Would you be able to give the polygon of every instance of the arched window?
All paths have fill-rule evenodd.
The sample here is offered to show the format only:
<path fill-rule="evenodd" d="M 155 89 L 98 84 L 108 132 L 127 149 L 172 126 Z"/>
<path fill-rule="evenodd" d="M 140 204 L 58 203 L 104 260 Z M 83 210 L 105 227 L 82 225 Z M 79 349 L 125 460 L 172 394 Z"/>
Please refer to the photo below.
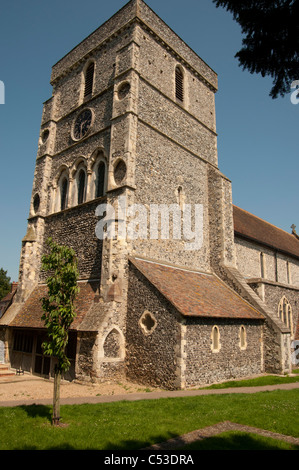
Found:
<path fill-rule="evenodd" d="M 88 97 L 91 95 L 92 95 L 93 88 L 94 74 L 94 62 L 91 62 L 87 68 L 86 70 L 85 77 L 85 83 L 84 94 L 84 98 Z"/>
<path fill-rule="evenodd" d="M 67 199 L 68 185 L 68 181 L 66 177 L 64 177 L 61 182 L 60 189 L 60 210 L 62 210 L 66 209 L 67 205 Z"/>
<path fill-rule="evenodd" d="M 107 357 L 116 358 L 120 357 L 121 354 L 120 349 L 121 349 L 120 344 L 120 336 L 119 332 L 115 329 L 113 329 L 107 336 L 104 343 L 103 347 L 104 351 L 104 356 Z"/>
<path fill-rule="evenodd" d="M 292 310 L 291 305 L 287 298 L 283 296 L 279 303 L 278 308 L 278 315 L 281 320 L 286 326 L 290 328 L 291 332 L 291 336 L 293 333 Z"/>
<path fill-rule="evenodd" d="M 82 169 L 79 171 L 77 183 L 78 197 L 78 204 L 80 204 L 84 202 L 85 198 L 85 185 L 86 175 L 84 170 Z"/>
<path fill-rule="evenodd" d="M 119 361 L 123 359 L 125 353 L 124 342 L 124 338 L 122 333 L 117 327 L 113 327 L 108 334 L 105 339 L 103 345 L 102 353 L 102 357 L 105 357 L 107 361 Z"/>
<path fill-rule="evenodd" d="M 260 260 L 261 274 L 261 278 L 265 278 L 265 255 L 262 251 L 260 254 Z"/>
<path fill-rule="evenodd" d="M 183 73 L 180 67 L 178 65 L 175 70 L 175 94 L 176 98 L 179 102 L 183 103 L 184 99 L 184 80 Z"/>
<path fill-rule="evenodd" d="M 102 160 L 97 167 L 96 182 L 96 197 L 101 197 L 104 195 L 105 191 L 105 164 Z"/>
<path fill-rule="evenodd" d="M 212 341 L 212 345 L 211 346 L 212 352 L 219 352 L 220 348 L 220 336 L 219 329 L 217 326 L 213 326 L 212 331 L 211 337 Z"/>
<path fill-rule="evenodd" d="M 240 328 L 239 337 L 240 335 L 240 348 L 241 350 L 245 350 L 247 348 L 246 333 L 245 327 L 242 325 Z"/>
<path fill-rule="evenodd" d="M 36 194 L 34 197 L 33 201 L 33 205 L 34 213 L 36 214 L 38 212 L 40 205 L 40 198 L 39 194 Z"/>
<path fill-rule="evenodd" d="M 183 188 L 181 187 L 183 186 L 179 186 L 177 190 L 177 200 L 181 210 L 184 210 L 185 202 L 185 193 Z"/>

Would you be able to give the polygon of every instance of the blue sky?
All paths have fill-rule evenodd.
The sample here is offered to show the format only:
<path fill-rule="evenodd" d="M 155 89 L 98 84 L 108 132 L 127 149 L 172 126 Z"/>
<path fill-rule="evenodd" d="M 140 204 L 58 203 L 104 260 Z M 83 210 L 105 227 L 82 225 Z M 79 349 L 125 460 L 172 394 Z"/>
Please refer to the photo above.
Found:
<path fill-rule="evenodd" d="M 211 0 L 148 0 L 147 4 L 204 60 L 218 73 L 219 90 L 216 96 L 219 168 L 232 181 L 233 203 L 289 232 L 292 224 L 296 225 L 299 234 L 298 195 L 297 181 L 299 172 L 298 129 L 299 105 L 292 104 L 290 100 L 291 95 L 273 100 L 269 96 L 272 80 L 242 70 L 234 56 L 241 46 L 242 36 L 239 25 L 233 20 L 231 14 L 222 9 L 217 9 Z M 17 281 L 22 237 L 26 231 L 43 103 L 52 93 L 50 82 L 51 68 L 56 62 L 124 5 L 127 0 L 87 0 L 83 1 L 73 0 L 1 0 L 0 23 L 0 79 L 5 85 L 5 104 L 0 104 L 0 147 L 1 169 L 0 199 L 1 217 L 0 244 L 0 266 L 7 270 L 12 280 Z"/>

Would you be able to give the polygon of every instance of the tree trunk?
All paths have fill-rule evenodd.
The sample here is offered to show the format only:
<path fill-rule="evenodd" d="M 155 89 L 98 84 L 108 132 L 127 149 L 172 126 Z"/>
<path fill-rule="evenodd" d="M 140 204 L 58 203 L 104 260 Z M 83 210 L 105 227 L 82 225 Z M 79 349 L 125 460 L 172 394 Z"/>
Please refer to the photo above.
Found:
<path fill-rule="evenodd" d="M 60 417 L 60 391 L 61 373 L 56 364 L 54 371 L 54 383 L 53 404 L 53 410 L 52 421 L 52 425 L 59 425 Z"/>

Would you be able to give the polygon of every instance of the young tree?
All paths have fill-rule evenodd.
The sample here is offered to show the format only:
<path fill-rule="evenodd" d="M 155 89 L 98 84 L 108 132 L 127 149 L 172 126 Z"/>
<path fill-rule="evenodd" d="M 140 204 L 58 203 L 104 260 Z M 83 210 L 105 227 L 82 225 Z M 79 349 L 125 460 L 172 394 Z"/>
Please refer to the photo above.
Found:
<path fill-rule="evenodd" d="M 7 271 L 6 271 L 2 268 L 0 268 L 0 300 L 6 296 L 10 291 L 11 287 L 10 281 L 10 277 L 7 276 Z"/>
<path fill-rule="evenodd" d="M 66 350 L 68 342 L 68 335 L 69 329 L 75 317 L 74 302 L 76 296 L 79 290 L 77 285 L 78 273 L 76 256 L 74 250 L 68 247 L 57 245 L 51 238 L 46 241 L 50 248 L 50 252 L 42 257 L 42 268 L 46 271 L 50 271 L 50 275 L 47 280 L 48 292 L 48 296 L 41 298 L 42 306 L 44 312 L 42 316 L 46 326 L 48 339 L 42 345 L 44 354 L 49 355 L 56 358 L 58 362 L 55 366 L 54 374 L 53 410 L 52 424 L 59 425 L 60 415 L 60 389 L 61 375 L 69 369 L 70 363 L 67 357 Z"/>
<path fill-rule="evenodd" d="M 238 59 L 241 66 L 246 69 L 251 73 L 260 73 L 263 77 L 267 75 L 271 76 L 273 80 L 273 86 L 270 92 L 271 98 L 276 98 L 280 93 L 281 97 L 290 92 L 291 85 L 299 80 L 299 24 L 298 20 L 299 12 L 299 0 L 211 0 L 216 4 L 216 8 L 220 6 L 225 8 L 233 14 L 233 18 L 239 23 L 245 36 L 242 42 L 243 46 L 235 55 Z"/>

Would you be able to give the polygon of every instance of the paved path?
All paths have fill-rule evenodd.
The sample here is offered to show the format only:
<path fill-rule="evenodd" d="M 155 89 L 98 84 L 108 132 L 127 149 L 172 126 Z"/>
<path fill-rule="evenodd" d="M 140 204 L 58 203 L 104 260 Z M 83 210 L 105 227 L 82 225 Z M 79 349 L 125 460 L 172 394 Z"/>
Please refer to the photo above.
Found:
<path fill-rule="evenodd" d="M 81 397 L 61 398 L 60 402 L 61 405 L 68 404 L 80 404 L 89 403 L 93 404 L 100 403 L 105 403 L 125 400 L 126 401 L 149 400 L 163 398 L 186 397 L 217 394 L 237 394 L 244 393 L 249 394 L 259 392 L 278 390 L 278 389 L 283 390 L 299 389 L 299 382 L 296 383 L 282 384 L 254 387 L 241 387 L 221 389 L 182 390 L 172 391 L 143 392 L 139 393 L 130 393 L 119 395 L 109 395 Z M 52 405 L 52 398 L 50 399 L 24 399 L 8 401 L 0 401 L 0 406 L 5 407 L 10 407 L 24 405 L 30 405 L 34 404 L 39 405 Z"/>

